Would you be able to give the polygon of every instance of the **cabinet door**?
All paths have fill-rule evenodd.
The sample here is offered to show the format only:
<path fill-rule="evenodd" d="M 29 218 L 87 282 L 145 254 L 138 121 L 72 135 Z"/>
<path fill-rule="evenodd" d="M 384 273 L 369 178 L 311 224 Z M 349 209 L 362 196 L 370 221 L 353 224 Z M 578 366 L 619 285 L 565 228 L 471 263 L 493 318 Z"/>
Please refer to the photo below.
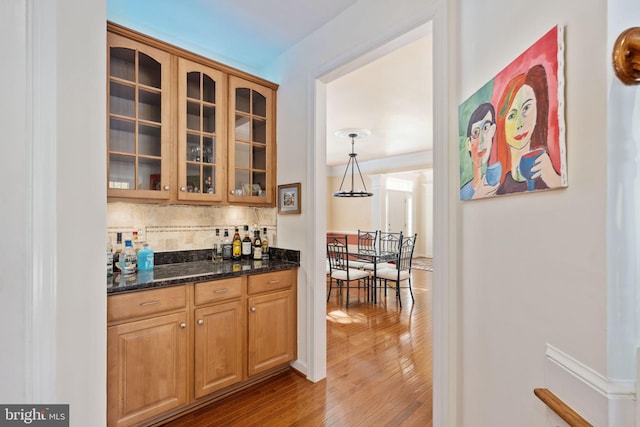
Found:
<path fill-rule="evenodd" d="M 186 313 L 182 312 L 149 319 L 108 327 L 107 371 L 107 393 L 108 407 L 107 422 L 108 426 L 129 426 L 185 404 L 187 400 L 188 332 L 186 328 Z"/>
<path fill-rule="evenodd" d="M 243 350 L 242 301 L 238 301 L 205 307 L 195 310 L 195 397 L 198 398 L 243 380 Z"/>
<path fill-rule="evenodd" d="M 224 73 L 179 57 L 178 67 L 178 199 L 197 201 L 222 201 L 226 188 L 226 146 L 225 133 L 226 89 Z"/>
<path fill-rule="evenodd" d="M 170 194 L 172 157 L 170 151 L 170 54 L 111 33 L 107 33 L 108 46 L 107 63 L 108 69 L 107 142 L 107 150 L 108 198 L 170 199 Z"/>
<path fill-rule="evenodd" d="M 295 314 L 295 298 L 292 290 L 287 290 L 248 298 L 249 309 L 248 322 L 248 372 L 249 376 L 262 372 L 271 368 L 293 360 L 295 356 L 296 323 Z"/>
<path fill-rule="evenodd" d="M 230 202 L 244 202 L 260 205 L 273 205 L 275 199 L 274 194 L 275 166 L 275 113 L 274 90 L 244 80 L 234 76 L 229 76 L 229 170 L 228 177 L 229 193 L 228 197 Z"/>

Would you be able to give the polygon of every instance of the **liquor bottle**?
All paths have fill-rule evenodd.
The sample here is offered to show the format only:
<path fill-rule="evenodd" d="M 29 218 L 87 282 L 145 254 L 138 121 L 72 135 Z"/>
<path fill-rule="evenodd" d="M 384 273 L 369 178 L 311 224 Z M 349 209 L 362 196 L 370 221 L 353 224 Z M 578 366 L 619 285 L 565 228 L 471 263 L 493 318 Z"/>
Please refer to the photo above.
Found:
<path fill-rule="evenodd" d="M 130 275 L 136 272 L 137 257 L 132 245 L 131 240 L 125 240 L 125 247 L 124 251 L 120 254 L 119 261 L 119 266 L 121 271 L 123 275 Z"/>
<path fill-rule="evenodd" d="M 212 260 L 214 263 L 218 263 L 222 262 L 223 258 L 223 256 L 222 241 L 220 237 L 219 228 L 215 228 L 215 236 L 213 244 L 212 255 Z"/>
<path fill-rule="evenodd" d="M 254 233 L 253 254 L 253 259 L 256 260 L 262 260 L 262 242 L 260 237 L 260 233 L 259 229 L 255 229 Z"/>
<path fill-rule="evenodd" d="M 263 228 L 262 245 L 262 252 L 261 250 L 263 260 L 268 260 L 269 258 L 269 244 L 267 234 L 267 228 L 265 227 Z"/>
<path fill-rule="evenodd" d="M 240 260 L 242 255 L 242 244 L 238 229 L 236 226 L 232 244 L 232 259 L 235 260 Z"/>
<path fill-rule="evenodd" d="M 230 260 L 232 259 L 233 249 L 232 241 L 229 235 L 228 230 L 229 229 L 225 229 L 224 234 L 222 246 L 222 259 L 225 260 Z"/>
<path fill-rule="evenodd" d="M 244 237 L 242 241 L 242 259 L 249 260 L 251 259 L 252 255 L 252 244 L 251 239 L 249 235 L 249 232 L 248 225 L 244 225 Z"/>

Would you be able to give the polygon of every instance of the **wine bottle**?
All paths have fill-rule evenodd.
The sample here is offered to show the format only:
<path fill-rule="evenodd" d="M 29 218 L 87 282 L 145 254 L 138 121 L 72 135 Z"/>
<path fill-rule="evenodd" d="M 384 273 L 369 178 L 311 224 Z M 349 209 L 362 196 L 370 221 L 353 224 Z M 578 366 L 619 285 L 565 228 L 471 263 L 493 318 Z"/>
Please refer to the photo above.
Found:
<path fill-rule="evenodd" d="M 248 260 L 251 259 L 252 255 L 252 244 L 251 240 L 249 236 L 249 232 L 248 225 L 244 225 L 244 237 L 242 241 L 242 259 Z"/>
<path fill-rule="evenodd" d="M 256 260 L 262 260 L 262 242 L 260 236 L 260 232 L 257 228 L 254 232 L 253 254 L 253 259 Z"/>

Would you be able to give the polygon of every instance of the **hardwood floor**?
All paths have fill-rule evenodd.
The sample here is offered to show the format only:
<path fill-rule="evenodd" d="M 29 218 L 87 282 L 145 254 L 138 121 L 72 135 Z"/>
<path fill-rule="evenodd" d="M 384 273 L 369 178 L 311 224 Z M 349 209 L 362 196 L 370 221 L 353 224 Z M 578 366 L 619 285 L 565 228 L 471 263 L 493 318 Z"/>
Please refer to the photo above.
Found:
<path fill-rule="evenodd" d="M 364 293 L 351 292 L 349 310 L 344 309 L 342 297 L 333 292 L 327 307 L 327 379 L 314 384 L 293 371 L 279 375 L 251 388 L 166 424 L 173 427 L 246 426 L 432 426 L 432 322 L 431 318 L 432 292 L 432 272 L 414 270 L 412 282 L 416 301 L 413 305 L 407 289 L 402 290 L 403 309 L 397 305 L 394 291 L 389 291 L 387 298 L 381 297 L 377 305 L 367 302 Z"/>

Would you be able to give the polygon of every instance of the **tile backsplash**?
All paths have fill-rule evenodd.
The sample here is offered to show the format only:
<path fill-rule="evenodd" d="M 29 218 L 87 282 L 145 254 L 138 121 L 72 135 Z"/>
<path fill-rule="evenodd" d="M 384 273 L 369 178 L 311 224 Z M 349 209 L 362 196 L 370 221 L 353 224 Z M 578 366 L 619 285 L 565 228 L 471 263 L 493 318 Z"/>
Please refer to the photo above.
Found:
<path fill-rule="evenodd" d="M 221 237 L 227 227 L 232 237 L 236 225 L 242 231 L 243 225 L 247 224 L 252 230 L 255 224 L 261 229 L 267 226 L 270 245 L 277 245 L 276 220 L 277 208 L 240 207 L 234 206 L 215 207 L 207 206 L 159 205 L 143 204 L 116 203 L 107 203 L 107 236 L 115 246 L 117 232 L 123 232 L 123 240 L 131 238 L 133 231 L 139 230 L 141 241 L 149 243 L 150 247 L 157 252 L 202 249 L 210 248 L 215 236 L 215 229 L 220 228 Z"/>

